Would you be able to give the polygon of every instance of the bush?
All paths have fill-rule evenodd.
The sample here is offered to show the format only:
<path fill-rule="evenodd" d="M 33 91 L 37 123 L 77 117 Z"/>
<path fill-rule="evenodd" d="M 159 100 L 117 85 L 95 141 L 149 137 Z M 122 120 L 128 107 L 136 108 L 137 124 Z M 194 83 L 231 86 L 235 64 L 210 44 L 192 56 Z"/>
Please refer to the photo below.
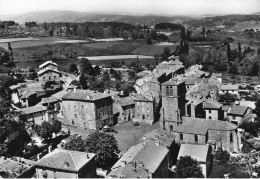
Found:
<path fill-rule="evenodd" d="M 225 164 L 229 161 L 230 157 L 230 155 L 227 151 L 221 149 L 217 150 L 217 151 L 214 156 L 215 161 L 216 161 L 218 162 L 216 163 Z"/>

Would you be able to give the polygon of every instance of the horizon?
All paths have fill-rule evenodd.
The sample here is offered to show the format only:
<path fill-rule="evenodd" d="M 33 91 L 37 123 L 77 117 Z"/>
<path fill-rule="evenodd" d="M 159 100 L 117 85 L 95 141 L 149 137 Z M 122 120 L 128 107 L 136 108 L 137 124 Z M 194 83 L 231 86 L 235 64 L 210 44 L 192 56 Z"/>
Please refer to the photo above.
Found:
<path fill-rule="evenodd" d="M 131 15 L 159 15 L 174 16 L 174 15 L 187 16 L 219 15 L 240 14 L 250 14 L 260 12 L 260 0 L 220 0 L 216 1 L 212 0 L 181 0 L 183 1 L 175 0 L 107 0 L 95 0 L 94 2 L 89 0 L 39 0 L 10 0 L 8 1 L 0 0 L 0 15 L 17 15 L 27 13 L 42 11 L 73 11 L 85 13 L 95 13 Z"/>

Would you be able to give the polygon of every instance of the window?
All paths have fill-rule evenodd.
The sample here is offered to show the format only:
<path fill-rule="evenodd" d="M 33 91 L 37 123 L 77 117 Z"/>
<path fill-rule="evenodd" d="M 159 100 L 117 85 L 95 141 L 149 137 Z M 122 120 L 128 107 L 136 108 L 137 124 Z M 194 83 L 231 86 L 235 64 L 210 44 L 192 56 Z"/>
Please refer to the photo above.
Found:
<path fill-rule="evenodd" d="M 77 114 L 74 114 L 74 117 L 77 118 Z"/>
<path fill-rule="evenodd" d="M 149 104 L 147 101 L 146 103 L 147 107 Z"/>
<path fill-rule="evenodd" d="M 212 119 L 212 117 L 210 116 L 207 118 Z"/>
<path fill-rule="evenodd" d="M 49 80 L 51 80 L 51 77 L 49 77 Z"/>
<path fill-rule="evenodd" d="M 187 89 L 189 89 L 189 86 L 187 86 Z"/>
<path fill-rule="evenodd" d="M 170 132 L 174 131 L 173 130 L 173 126 L 171 124 L 170 126 Z"/>
<path fill-rule="evenodd" d="M 230 136 L 230 142 L 233 142 L 233 133 L 231 131 Z"/>
<path fill-rule="evenodd" d="M 209 113 L 211 113 L 211 110 L 209 110 Z"/>
<path fill-rule="evenodd" d="M 70 109 L 70 105 L 68 105 L 68 109 Z"/>
<path fill-rule="evenodd" d="M 181 133 L 179 134 L 180 140 L 183 140 L 183 134 Z"/>
<path fill-rule="evenodd" d="M 198 142 L 198 136 L 195 134 L 194 138 L 195 142 Z"/>
<path fill-rule="evenodd" d="M 61 111 L 62 116 L 63 115 L 63 111 Z"/>
<path fill-rule="evenodd" d="M 147 112 L 150 112 L 150 108 L 147 108 Z"/>
<path fill-rule="evenodd" d="M 171 86 L 166 86 L 166 96 L 173 96 L 173 87 Z"/>
<path fill-rule="evenodd" d="M 74 125 L 74 120 L 72 120 L 72 125 Z"/>
<path fill-rule="evenodd" d="M 145 115 L 143 115 L 143 121 L 145 119 Z"/>
<path fill-rule="evenodd" d="M 45 80 L 45 77 L 43 77 L 43 80 Z"/>
<path fill-rule="evenodd" d="M 82 109 L 84 109 L 84 105 L 82 105 Z"/>
<path fill-rule="evenodd" d="M 234 121 L 236 118 L 234 115 L 233 117 Z"/>
<path fill-rule="evenodd" d="M 150 117 L 151 116 L 147 115 L 147 119 L 150 119 Z"/>

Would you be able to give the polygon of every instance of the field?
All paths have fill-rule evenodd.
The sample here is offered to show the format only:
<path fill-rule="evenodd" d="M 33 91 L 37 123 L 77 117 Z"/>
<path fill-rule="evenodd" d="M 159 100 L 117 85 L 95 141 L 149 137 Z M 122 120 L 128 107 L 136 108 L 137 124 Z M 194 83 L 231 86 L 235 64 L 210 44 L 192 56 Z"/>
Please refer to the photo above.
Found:
<path fill-rule="evenodd" d="M 177 47 L 177 45 L 144 45 L 131 52 L 134 54 L 145 55 L 149 56 L 160 55 L 163 53 L 165 48 L 168 47 L 170 49 L 171 53 L 175 52 L 175 51 Z"/>
<path fill-rule="evenodd" d="M 16 65 L 17 67 L 22 68 L 34 67 L 37 68 L 40 64 L 44 62 L 44 58 L 42 61 L 36 61 L 31 58 L 33 52 L 42 53 L 40 54 L 46 53 L 51 50 L 54 51 L 53 59 L 59 66 L 59 70 L 68 70 L 69 64 L 78 62 L 74 59 L 70 59 L 60 58 L 60 55 L 64 57 L 65 53 L 76 52 L 78 56 L 99 56 L 122 55 L 129 55 L 132 51 L 141 46 L 145 44 L 145 40 L 129 40 L 117 42 L 99 42 L 77 43 L 58 43 L 55 41 L 61 41 L 61 39 L 55 38 L 45 38 L 40 40 L 30 41 L 22 41 L 10 43 L 13 49 Z M 110 61 L 93 61 L 93 64 L 100 65 L 107 65 L 111 63 Z M 155 64 L 154 60 L 145 59 L 143 62 L 141 58 L 140 61 L 141 65 L 146 65 L 144 64 L 150 63 Z M 136 61 L 136 59 L 132 60 L 124 59 L 125 63 L 129 65 L 132 61 Z M 0 44 L 2 46 L 7 47 L 7 43 L 3 43 L 6 45 Z M 47 61 L 50 57 L 46 57 Z"/>

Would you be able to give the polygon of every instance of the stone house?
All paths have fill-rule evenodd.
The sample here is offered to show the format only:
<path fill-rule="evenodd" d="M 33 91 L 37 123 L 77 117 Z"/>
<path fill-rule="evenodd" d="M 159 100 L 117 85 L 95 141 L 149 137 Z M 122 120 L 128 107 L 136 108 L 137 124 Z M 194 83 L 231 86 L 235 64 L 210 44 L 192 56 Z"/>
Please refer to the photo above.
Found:
<path fill-rule="evenodd" d="M 203 100 L 196 98 L 188 98 L 188 102 L 186 102 L 185 106 L 186 110 L 185 108 L 186 113 L 185 115 L 187 116 L 199 118 L 205 118 L 205 112 L 203 106 Z"/>
<path fill-rule="evenodd" d="M 44 82 L 51 81 L 60 82 L 61 73 L 58 70 L 49 68 L 44 68 L 44 69 L 39 71 L 38 74 L 38 78 L 40 82 Z"/>
<path fill-rule="evenodd" d="M 151 124 L 155 123 L 154 122 L 154 114 L 155 104 L 153 99 L 149 99 L 143 95 L 142 94 L 134 93 L 132 94 L 130 94 L 130 96 L 134 102 L 135 104 L 135 118 L 134 116 L 133 121 L 141 122 L 145 122 Z"/>
<path fill-rule="evenodd" d="M 169 177 L 168 166 L 169 168 L 169 159 L 168 155 L 169 151 L 168 149 L 164 147 L 158 146 L 153 142 L 149 140 L 147 140 L 143 142 L 131 147 L 114 165 L 111 169 L 111 171 L 106 178 L 165 178 Z"/>
<path fill-rule="evenodd" d="M 239 125 L 245 122 L 249 122 L 253 120 L 252 111 L 253 110 L 249 107 L 237 105 L 233 105 L 230 110 L 227 114 L 227 119 L 228 121 L 237 125 Z"/>
<path fill-rule="evenodd" d="M 59 178 L 95 178 L 96 176 L 96 163 L 95 159 L 96 155 L 92 153 L 73 151 L 61 149 L 59 148 L 46 155 L 38 161 L 35 167 L 36 167 L 36 174 L 37 178 L 54 178 L 52 179 Z"/>
<path fill-rule="evenodd" d="M 201 168 L 202 168 L 202 172 L 205 178 L 209 175 L 210 170 L 212 161 L 212 158 L 211 149 L 209 145 L 205 145 L 187 144 L 181 144 L 180 150 L 178 155 L 178 159 L 179 161 L 180 157 L 190 156 L 192 158 L 198 161 Z"/>
<path fill-rule="evenodd" d="M 222 120 L 224 116 L 224 113 L 222 109 L 222 104 L 219 103 L 219 102 L 211 100 L 206 100 L 204 103 L 204 108 L 206 116 L 206 119 L 218 120 Z"/>
<path fill-rule="evenodd" d="M 22 92 L 20 99 L 21 105 L 21 107 L 29 107 L 34 105 L 38 102 L 37 93 L 34 91 L 28 90 L 24 90 L 26 91 Z"/>
<path fill-rule="evenodd" d="M 28 122 L 32 124 L 36 124 L 40 125 L 43 121 L 49 121 L 56 118 L 56 114 L 54 113 L 49 112 L 45 106 L 41 106 L 35 105 L 37 106 L 33 106 L 25 108 L 21 108 L 20 110 L 16 110 L 16 112 L 21 112 L 22 117 Z"/>
<path fill-rule="evenodd" d="M 135 114 L 135 102 L 129 97 L 124 97 L 122 98 L 115 98 L 114 100 L 113 107 L 117 108 L 119 114 L 117 118 L 117 123 L 121 123 L 125 122 L 130 121 L 134 118 Z"/>
<path fill-rule="evenodd" d="M 73 126 L 81 127 L 89 129 L 97 129 L 109 124 L 110 123 L 114 124 L 113 117 L 113 101 L 110 95 L 93 91 L 87 90 L 74 90 L 76 91 L 71 91 L 66 94 L 62 97 L 62 107 L 61 112 L 64 118 L 61 122 L 66 123 Z"/>

